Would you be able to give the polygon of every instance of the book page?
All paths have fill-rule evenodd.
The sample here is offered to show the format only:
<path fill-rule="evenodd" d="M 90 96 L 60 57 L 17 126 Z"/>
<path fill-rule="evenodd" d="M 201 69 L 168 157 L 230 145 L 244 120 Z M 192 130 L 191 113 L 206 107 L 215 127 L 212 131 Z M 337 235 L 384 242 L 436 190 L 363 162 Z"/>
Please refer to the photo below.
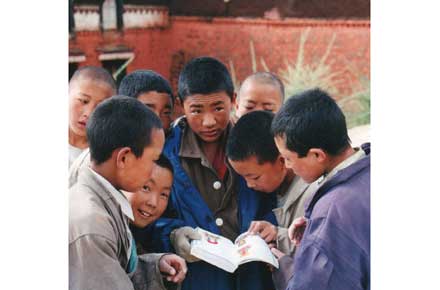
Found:
<path fill-rule="evenodd" d="M 236 246 L 228 239 L 219 235 L 204 230 L 200 228 L 195 229 L 201 234 L 202 238 L 201 240 L 193 240 L 191 243 L 191 255 L 192 255 L 207 262 L 225 270 L 229 272 L 233 273 L 238 266 L 239 259 Z"/>
<path fill-rule="evenodd" d="M 272 265 L 277 268 L 279 267 L 278 261 L 272 253 L 269 248 L 265 241 L 258 235 L 253 235 L 246 232 L 237 237 L 235 244 L 238 249 L 237 252 L 240 260 L 239 264 L 241 264 L 252 261 L 260 261 L 265 262 Z"/>

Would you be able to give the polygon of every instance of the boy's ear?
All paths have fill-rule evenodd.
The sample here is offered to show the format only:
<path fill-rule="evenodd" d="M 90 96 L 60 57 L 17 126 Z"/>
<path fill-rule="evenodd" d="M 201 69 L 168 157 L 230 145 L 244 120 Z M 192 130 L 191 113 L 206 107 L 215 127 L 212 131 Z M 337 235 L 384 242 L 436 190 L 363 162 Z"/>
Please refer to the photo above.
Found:
<path fill-rule="evenodd" d="M 126 165 L 129 160 L 128 160 L 131 156 L 128 154 L 131 153 L 131 148 L 127 147 L 123 147 L 116 150 L 115 149 L 116 158 L 116 162 L 117 168 L 125 168 Z"/>
<path fill-rule="evenodd" d="M 180 98 L 176 96 L 174 99 L 173 108 L 177 106 L 178 107 L 182 107 L 182 104 Z"/>
<path fill-rule="evenodd" d="M 328 156 L 326 152 L 323 150 L 319 148 L 310 148 L 308 154 L 309 154 L 316 159 L 319 163 L 323 163 L 328 160 Z"/>
<path fill-rule="evenodd" d="M 280 154 L 277 159 L 276 162 L 279 163 L 281 164 L 279 165 L 285 166 L 285 161 L 284 157 L 280 156 L 282 155 Z"/>
<path fill-rule="evenodd" d="M 235 91 L 234 93 L 231 100 L 232 105 L 235 111 L 237 110 L 238 106 L 237 94 Z"/>

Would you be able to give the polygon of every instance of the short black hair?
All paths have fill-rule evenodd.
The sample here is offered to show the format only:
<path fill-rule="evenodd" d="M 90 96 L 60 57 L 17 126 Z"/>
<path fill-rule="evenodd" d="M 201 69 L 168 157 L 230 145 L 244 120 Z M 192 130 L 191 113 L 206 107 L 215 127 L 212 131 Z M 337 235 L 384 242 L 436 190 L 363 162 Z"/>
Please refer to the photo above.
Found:
<path fill-rule="evenodd" d="M 155 161 L 156 165 L 157 165 L 162 168 L 166 169 L 170 171 L 173 176 L 174 174 L 174 172 L 173 167 L 171 163 L 167 157 L 162 153 L 161 152 L 159 159 Z"/>
<path fill-rule="evenodd" d="M 231 77 L 225 65 L 215 58 L 209 57 L 199 57 L 192 60 L 186 64 L 179 75 L 178 88 L 178 95 L 182 103 L 188 96 L 196 94 L 209 94 L 217 92 L 225 91 L 228 96 L 232 99 L 234 93 L 234 89 Z"/>
<path fill-rule="evenodd" d="M 233 161 L 243 161 L 253 156 L 257 158 L 259 164 L 269 162 L 274 163 L 280 154 L 274 141 L 274 138 L 271 132 L 271 123 L 274 117 L 273 113 L 265 111 L 253 111 L 240 118 L 230 132 L 228 138 L 226 148 L 226 154 L 229 159 Z"/>
<path fill-rule="evenodd" d="M 123 96 L 114 96 L 105 100 L 99 104 L 91 115 L 86 126 L 87 136 L 90 149 L 91 159 L 98 165 L 108 160 L 115 149 L 123 147 L 130 147 L 137 158 L 141 157 L 145 148 L 152 143 L 151 135 L 153 129 L 162 129 L 162 124 L 158 116 L 139 101 L 131 97 Z"/>
<path fill-rule="evenodd" d="M 141 94 L 150 92 L 151 91 L 156 91 L 159 93 L 164 93 L 168 94 L 171 100 L 173 106 L 174 99 L 171 87 L 168 81 L 162 76 L 158 73 L 151 70 L 137 70 L 127 75 L 122 79 L 118 90 L 118 94 L 136 98 L 138 98 Z"/>
<path fill-rule="evenodd" d="M 116 93 L 117 87 L 116 83 L 114 79 L 110 73 L 105 69 L 101 67 L 91 66 L 83 66 L 75 71 L 72 77 L 69 82 L 69 86 L 75 82 L 80 79 L 89 79 L 93 81 L 97 81 L 105 83 Z"/>
<path fill-rule="evenodd" d="M 350 140 L 348 136 L 346 123 L 344 114 L 330 95 L 318 88 L 316 88 L 291 96 L 276 115 L 272 123 L 271 129 L 274 136 L 286 137 L 286 148 L 297 153 L 299 157 L 305 157 L 311 148 L 319 148 L 331 155 L 335 156 L 341 153 L 346 147 L 350 145 Z"/>
<path fill-rule="evenodd" d="M 262 84 L 266 84 L 271 85 L 278 88 L 280 92 L 281 97 L 281 101 L 284 102 L 285 96 L 284 89 L 284 85 L 283 83 L 278 76 L 273 73 L 269 72 L 257 72 L 248 76 L 243 82 L 241 88 L 247 82 L 253 81 Z M 240 95 L 237 96 L 240 97 Z"/>

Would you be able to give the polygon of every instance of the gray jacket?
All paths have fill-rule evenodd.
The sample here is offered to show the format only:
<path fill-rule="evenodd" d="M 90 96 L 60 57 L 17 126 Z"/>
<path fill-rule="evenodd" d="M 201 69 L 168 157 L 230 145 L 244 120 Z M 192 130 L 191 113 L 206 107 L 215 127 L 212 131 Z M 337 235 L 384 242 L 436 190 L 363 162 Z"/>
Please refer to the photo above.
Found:
<path fill-rule="evenodd" d="M 277 248 L 283 252 L 288 253 L 292 253 L 294 250 L 294 246 L 288 237 L 287 231 L 294 219 L 304 215 L 305 210 L 304 206 L 307 199 L 312 195 L 316 188 L 314 184 L 309 185 L 298 176 L 295 176 L 286 193 L 287 197 L 283 206 L 278 208 L 273 209 L 273 211 L 278 223 Z"/>
<path fill-rule="evenodd" d="M 139 256 L 136 270 L 129 274 L 126 270 L 128 266 L 128 251 L 130 243 L 127 224 L 128 220 L 121 210 L 120 205 L 92 171 L 88 168 L 81 171 L 78 177 L 78 182 L 70 189 L 69 196 L 69 289 L 76 290 L 82 290 L 91 289 L 95 290 L 120 289 L 165 289 L 158 265 L 158 261 L 163 254 L 151 254 Z"/>

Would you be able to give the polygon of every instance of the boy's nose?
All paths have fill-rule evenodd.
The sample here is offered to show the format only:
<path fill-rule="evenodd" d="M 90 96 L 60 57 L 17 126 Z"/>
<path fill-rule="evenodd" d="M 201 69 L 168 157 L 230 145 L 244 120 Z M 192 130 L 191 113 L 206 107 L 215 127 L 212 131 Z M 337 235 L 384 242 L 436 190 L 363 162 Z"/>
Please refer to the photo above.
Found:
<path fill-rule="evenodd" d="M 206 114 L 203 119 L 202 124 L 205 127 L 211 127 L 215 126 L 216 122 L 216 121 L 213 115 L 209 114 Z"/>
<path fill-rule="evenodd" d="M 156 208 L 157 207 L 157 203 L 158 199 L 156 195 L 157 194 L 152 194 L 147 202 L 147 205 L 152 208 Z"/>
<path fill-rule="evenodd" d="M 85 116 L 88 118 L 92 113 L 95 107 L 95 106 L 90 105 L 86 107 L 83 114 Z"/>
<path fill-rule="evenodd" d="M 263 111 L 264 109 L 263 105 L 258 105 L 253 109 L 256 111 Z"/>

